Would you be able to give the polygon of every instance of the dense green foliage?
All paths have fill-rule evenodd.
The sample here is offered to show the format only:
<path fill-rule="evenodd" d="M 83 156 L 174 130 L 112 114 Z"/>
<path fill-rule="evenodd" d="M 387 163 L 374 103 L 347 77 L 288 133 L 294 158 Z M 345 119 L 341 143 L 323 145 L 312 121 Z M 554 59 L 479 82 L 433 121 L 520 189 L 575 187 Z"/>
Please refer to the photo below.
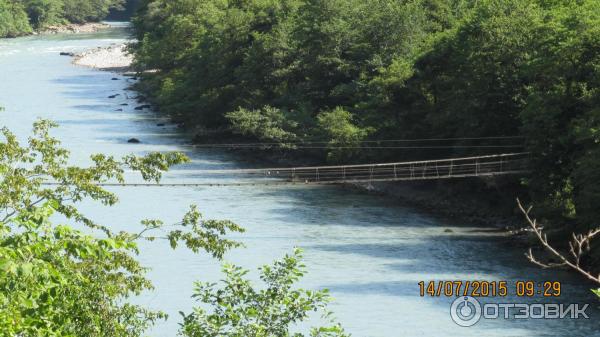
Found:
<path fill-rule="evenodd" d="M 106 205 L 117 203 L 117 196 L 96 185 L 109 180 L 123 181 L 124 169 L 138 171 L 144 179 L 158 181 L 162 172 L 175 164 L 187 161 L 186 157 L 177 153 L 154 153 L 144 157 L 127 156 L 121 160 L 100 154 L 91 156 L 91 167 L 68 166 L 68 153 L 49 133 L 53 123 L 38 121 L 27 146 L 20 145 L 15 136 L 8 129 L 1 129 L 4 141 L 0 143 L 0 209 L 2 213 L 0 221 L 0 329 L 2 336 L 141 336 L 148 326 L 164 315 L 127 302 L 127 298 L 151 288 L 151 283 L 145 277 L 146 269 L 135 260 L 138 240 L 151 239 L 154 232 L 163 226 L 159 220 L 143 220 L 144 229 L 140 233 L 114 232 L 109 227 L 96 223 L 78 211 L 77 204 L 86 199 L 92 199 Z M 194 251 L 203 250 L 218 258 L 227 250 L 240 244 L 220 237 L 230 231 L 242 231 L 238 226 L 226 221 L 204 221 L 193 207 L 178 226 L 166 236 L 173 247 L 181 242 Z M 57 213 L 73 225 L 56 224 L 50 221 L 52 213 Z M 87 229 L 85 234 L 73 226 Z M 50 181 L 56 185 L 43 184 Z"/>
<path fill-rule="evenodd" d="M 125 3 L 121 6 L 110 9 L 109 13 L 106 18 L 106 20 L 117 21 L 129 21 L 134 15 L 138 7 L 140 0 L 125 0 Z"/>
<path fill-rule="evenodd" d="M 228 233 L 244 231 L 237 225 L 228 221 L 205 220 L 193 205 L 180 222 L 166 227 L 160 220 L 150 219 L 142 220 L 140 232 L 115 232 L 110 227 L 97 223 L 78 210 L 78 204 L 85 200 L 93 200 L 109 206 L 117 202 L 117 196 L 97 184 L 109 181 L 123 182 L 125 170 L 138 172 L 144 180 L 158 182 L 168 167 L 188 161 L 186 157 L 178 153 L 151 153 L 144 157 L 128 156 L 120 159 L 100 154 L 91 155 L 89 167 L 69 166 L 69 154 L 49 132 L 55 124 L 39 120 L 34 127 L 34 133 L 25 146 L 21 145 L 14 134 L 5 128 L 0 131 L 4 139 L 0 144 L 0 270 L 0 336 L 127 337 L 143 336 L 156 320 L 165 319 L 167 315 L 130 303 L 129 298 L 152 288 L 152 284 L 145 276 L 147 269 L 136 260 L 139 240 L 167 239 L 173 248 L 183 244 L 193 252 L 203 251 L 220 260 L 229 249 L 240 247 L 240 243 L 224 238 Z M 264 269 L 264 279 L 272 287 L 266 292 L 257 292 L 250 288 L 234 288 L 231 299 L 245 299 L 249 305 L 260 303 L 262 314 L 271 313 L 274 318 L 261 316 L 260 324 L 249 324 L 242 334 L 229 334 L 233 336 L 272 336 L 274 331 L 287 331 L 291 324 L 303 321 L 309 311 L 324 310 L 328 297 L 326 293 L 291 289 L 292 283 L 302 276 L 302 268 L 297 254 Z M 182 331 L 197 337 L 198 326 L 207 317 L 199 315 L 202 311 L 196 310 L 195 314 L 185 317 Z M 248 322 L 257 318 L 246 306 L 231 306 L 239 319 Z M 317 336 L 341 336 L 342 329 L 336 325 L 329 328 L 316 328 Z M 228 279 L 248 285 L 239 278 L 244 274 L 239 268 L 227 267 Z M 222 301 L 212 301 L 216 313 L 222 309 Z M 211 296 L 212 287 L 206 286 L 203 296 Z M 221 330 L 229 321 L 221 321 Z"/>
<path fill-rule="evenodd" d="M 139 336 L 156 319 L 163 318 L 164 314 L 151 312 L 130 304 L 121 304 L 122 299 L 150 288 L 150 284 L 143 276 L 144 269 L 129 255 L 135 251 L 134 243 L 123 237 L 99 239 L 84 234 L 64 225 L 54 226 L 47 220 L 55 210 L 56 204 L 47 203 L 22 213 L 7 224 L 3 225 L 0 240 L 0 262 L 2 273 L 0 280 L 0 331 L 7 336 Z M 10 227 L 22 233 L 12 233 Z"/>
<path fill-rule="evenodd" d="M 144 0 L 135 22 L 138 43 L 134 45 L 137 68 L 159 70 L 145 76 L 139 88 L 148 92 L 157 105 L 175 118 L 190 124 L 225 129 L 265 142 L 281 142 L 286 149 L 303 142 L 318 141 L 330 150 L 310 153 L 335 162 L 374 158 L 378 160 L 432 154 L 427 152 L 374 151 L 360 148 L 365 140 L 513 136 L 532 153 L 534 174 L 523 182 L 547 218 L 563 218 L 579 224 L 589 224 L 600 216 L 597 205 L 600 197 L 600 152 L 598 127 L 600 122 L 600 0 L 483 0 L 373 0 L 243 0 Z M 452 153 L 437 151 L 435 155 L 466 154 L 463 149 Z"/>
<path fill-rule="evenodd" d="M 110 9 L 117 8 L 121 8 L 126 0 L 0 0 L 0 37 L 13 37 L 29 33 L 34 29 L 42 29 L 50 25 L 58 25 L 66 23 L 80 23 L 98 21 L 104 18 L 108 15 Z"/>
<path fill-rule="evenodd" d="M 313 291 L 293 288 L 294 284 L 305 274 L 304 267 L 301 263 L 301 251 L 297 249 L 293 255 L 287 255 L 281 260 L 261 268 L 261 279 L 267 286 L 263 289 L 255 289 L 245 276 L 249 271 L 227 263 L 222 270 L 226 277 L 221 288 L 216 288 L 217 284 L 197 282 L 194 297 L 212 310 L 208 311 L 203 307 L 197 307 L 192 314 L 184 315 L 184 320 L 181 326 L 181 335 L 189 337 L 267 337 L 271 336 L 284 337 L 304 337 L 302 333 L 291 333 L 290 329 L 307 318 L 311 312 L 321 311 L 324 318 L 331 322 L 331 314 L 325 308 L 330 299 L 327 291 Z M 332 322 L 330 326 L 311 329 L 310 336 L 315 337 L 347 337 L 340 325 Z"/>
<path fill-rule="evenodd" d="M 23 6 L 18 2 L 7 0 L 0 0 L 0 37 L 14 37 L 31 32 L 31 27 L 29 23 L 27 15 L 24 10 Z"/>

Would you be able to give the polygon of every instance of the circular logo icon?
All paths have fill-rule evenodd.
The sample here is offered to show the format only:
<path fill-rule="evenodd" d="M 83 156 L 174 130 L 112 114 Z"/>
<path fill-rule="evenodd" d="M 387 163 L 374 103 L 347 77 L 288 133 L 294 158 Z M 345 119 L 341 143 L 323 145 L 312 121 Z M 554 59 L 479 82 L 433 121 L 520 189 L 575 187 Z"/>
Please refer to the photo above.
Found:
<path fill-rule="evenodd" d="M 459 297 L 455 300 L 453 302 L 451 306 L 451 316 L 454 322 L 458 325 L 464 327 L 469 327 L 475 325 L 480 319 L 482 315 L 482 311 L 481 304 L 475 298 L 468 296 L 463 297 Z"/>

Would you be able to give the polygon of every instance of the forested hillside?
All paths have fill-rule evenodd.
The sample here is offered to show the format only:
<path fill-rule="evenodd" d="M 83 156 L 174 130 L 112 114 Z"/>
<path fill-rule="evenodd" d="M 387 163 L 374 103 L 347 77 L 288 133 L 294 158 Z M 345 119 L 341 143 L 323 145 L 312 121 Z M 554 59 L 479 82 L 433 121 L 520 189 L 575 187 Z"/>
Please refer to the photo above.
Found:
<path fill-rule="evenodd" d="M 162 110 L 189 124 L 229 129 L 255 140 L 281 143 L 288 148 L 299 142 L 323 141 L 330 146 L 327 157 L 330 161 L 358 160 L 375 154 L 379 160 L 399 156 L 397 151 L 375 152 L 360 148 L 365 140 L 514 136 L 532 155 L 535 175 L 524 181 L 538 207 L 548 216 L 583 224 L 593 223 L 600 215 L 595 203 L 600 197 L 600 19 L 600 0 L 484 0 L 372 0 L 249 0 L 245 1 L 199 0 L 145 0 L 134 25 L 139 43 L 134 46 L 138 68 L 159 70 L 154 74 L 146 75 L 140 87 L 148 92 Z"/>
<path fill-rule="evenodd" d="M 49 25 L 54 25 L 68 23 L 81 23 L 93 21 L 98 21 L 105 18 L 111 8 L 119 8 L 124 4 L 125 0 L 0 0 L 0 37 L 13 37 L 23 35 L 29 33 L 34 29 L 41 29 Z"/>

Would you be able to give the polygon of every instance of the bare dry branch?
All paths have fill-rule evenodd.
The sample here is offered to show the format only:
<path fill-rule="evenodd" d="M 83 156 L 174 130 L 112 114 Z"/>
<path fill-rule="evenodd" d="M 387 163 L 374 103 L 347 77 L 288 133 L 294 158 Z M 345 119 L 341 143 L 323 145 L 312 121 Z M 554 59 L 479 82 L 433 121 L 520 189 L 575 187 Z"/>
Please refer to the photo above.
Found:
<path fill-rule="evenodd" d="M 544 248 L 554 256 L 559 259 L 562 263 L 545 263 L 535 258 L 531 249 L 525 254 L 531 262 L 543 268 L 553 268 L 567 266 L 583 275 L 590 280 L 600 284 L 600 275 L 595 276 L 580 266 L 581 259 L 585 252 L 589 251 L 590 247 L 590 243 L 596 236 L 600 235 L 600 228 L 592 230 L 585 234 L 572 234 L 572 238 L 569 244 L 569 252 L 572 258 L 565 255 L 548 243 L 547 235 L 543 232 L 543 228 L 538 224 L 536 220 L 531 218 L 530 213 L 533 207 L 524 208 L 519 199 L 517 199 L 517 203 L 527 222 Z"/>

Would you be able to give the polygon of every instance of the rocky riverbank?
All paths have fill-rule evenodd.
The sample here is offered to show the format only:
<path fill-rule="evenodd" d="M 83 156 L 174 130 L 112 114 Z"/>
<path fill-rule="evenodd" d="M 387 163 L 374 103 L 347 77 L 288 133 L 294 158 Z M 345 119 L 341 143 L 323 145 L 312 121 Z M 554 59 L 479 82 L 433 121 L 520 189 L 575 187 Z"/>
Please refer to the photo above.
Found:
<path fill-rule="evenodd" d="M 95 22 L 93 23 L 89 23 L 77 24 L 73 23 L 61 25 L 55 25 L 46 27 L 39 31 L 33 34 L 48 34 L 71 33 L 91 33 L 96 32 L 100 30 L 112 27 L 108 24 Z"/>
<path fill-rule="evenodd" d="M 113 44 L 106 47 L 100 47 L 85 51 L 74 56 L 73 64 L 81 66 L 89 67 L 101 70 L 119 72 L 126 72 L 130 70 L 133 60 L 133 56 L 127 52 L 125 44 Z"/>

